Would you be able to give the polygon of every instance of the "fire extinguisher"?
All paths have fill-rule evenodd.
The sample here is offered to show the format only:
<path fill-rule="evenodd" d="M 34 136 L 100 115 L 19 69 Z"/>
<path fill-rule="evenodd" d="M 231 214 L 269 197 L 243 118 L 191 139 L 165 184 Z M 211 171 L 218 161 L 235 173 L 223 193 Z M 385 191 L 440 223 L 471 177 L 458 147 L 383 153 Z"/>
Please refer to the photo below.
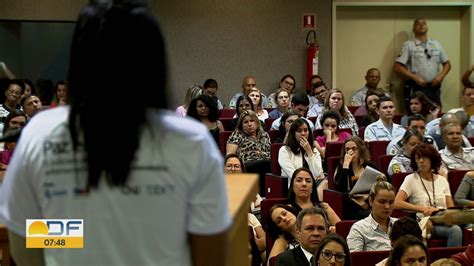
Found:
<path fill-rule="evenodd" d="M 311 84 L 311 77 L 318 74 L 319 56 L 319 49 L 318 44 L 316 38 L 316 34 L 315 30 L 310 30 L 307 34 L 306 38 L 306 42 L 308 46 L 307 51 L 306 74 L 306 84 L 307 92 L 309 95 L 312 91 Z"/>

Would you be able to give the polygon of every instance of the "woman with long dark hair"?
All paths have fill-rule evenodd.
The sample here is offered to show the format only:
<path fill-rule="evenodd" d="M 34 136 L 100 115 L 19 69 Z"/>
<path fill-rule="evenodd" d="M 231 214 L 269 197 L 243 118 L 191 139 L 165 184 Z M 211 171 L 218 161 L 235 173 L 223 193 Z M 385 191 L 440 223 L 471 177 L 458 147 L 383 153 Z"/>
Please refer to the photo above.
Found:
<path fill-rule="evenodd" d="M 181 119 L 167 110 L 166 79 L 166 59 L 164 43 L 159 24 L 144 0 L 117 0 L 113 1 L 92 1 L 81 12 L 77 22 L 72 42 L 69 71 L 70 106 L 61 106 L 39 113 L 23 130 L 8 172 L 4 180 L 0 200 L 2 221 L 7 225 L 13 258 L 20 265 L 209 265 L 224 265 L 226 257 L 227 230 L 232 223 L 228 208 L 222 158 L 206 127 L 190 119 Z M 69 230 L 80 233 L 81 228 L 86 232 L 82 249 L 25 249 L 25 221 L 32 218 L 53 219 L 81 219 Z M 48 230 L 44 222 L 28 228 L 33 232 Z M 127 108 L 119 108 L 120 103 Z"/>

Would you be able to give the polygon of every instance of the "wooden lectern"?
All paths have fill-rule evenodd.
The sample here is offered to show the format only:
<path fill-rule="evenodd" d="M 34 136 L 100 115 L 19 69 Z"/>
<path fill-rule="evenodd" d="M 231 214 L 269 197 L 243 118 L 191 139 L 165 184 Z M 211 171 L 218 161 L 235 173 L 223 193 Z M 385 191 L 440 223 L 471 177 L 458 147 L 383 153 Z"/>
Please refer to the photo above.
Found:
<path fill-rule="evenodd" d="M 255 198 L 258 191 L 258 182 L 259 178 L 257 174 L 228 174 L 226 177 L 228 198 L 228 202 L 233 221 L 229 234 L 229 249 L 227 261 L 227 266 L 236 266 L 249 265 L 249 247 L 248 224 L 248 215 L 250 204 Z"/>

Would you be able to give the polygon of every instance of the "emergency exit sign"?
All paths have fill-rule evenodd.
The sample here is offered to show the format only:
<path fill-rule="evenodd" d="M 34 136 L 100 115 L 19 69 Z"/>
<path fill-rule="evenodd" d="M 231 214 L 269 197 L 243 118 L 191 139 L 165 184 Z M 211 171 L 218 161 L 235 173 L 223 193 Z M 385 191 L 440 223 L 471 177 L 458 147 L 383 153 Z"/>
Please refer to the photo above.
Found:
<path fill-rule="evenodd" d="M 303 30 L 310 29 L 316 29 L 316 14 L 312 13 L 305 13 L 307 14 L 303 14 L 303 19 L 302 28 Z"/>

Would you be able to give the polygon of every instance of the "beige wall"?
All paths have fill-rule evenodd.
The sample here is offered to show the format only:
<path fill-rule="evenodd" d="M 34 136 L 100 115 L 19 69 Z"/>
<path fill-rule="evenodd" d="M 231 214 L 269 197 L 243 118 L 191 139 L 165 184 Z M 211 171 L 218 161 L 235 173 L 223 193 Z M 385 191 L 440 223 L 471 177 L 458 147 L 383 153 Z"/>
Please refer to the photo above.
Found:
<path fill-rule="evenodd" d="M 196 83 L 202 84 L 206 78 L 215 78 L 219 83 L 220 89 L 218 93 L 221 99 L 227 104 L 234 93 L 240 90 L 241 80 L 246 74 L 256 75 L 258 87 L 268 95 L 272 90 L 276 89 L 278 82 L 283 75 L 289 73 L 295 76 L 298 89 L 302 90 L 305 76 L 306 33 L 301 30 L 302 13 L 317 13 L 318 39 L 322 53 L 320 55 L 320 72 L 327 80 L 331 80 L 331 1 L 323 0 L 267 0 L 255 1 L 251 0 L 203 1 L 185 0 L 177 1 L 156 0 L 151 1 L 153 9 L 160 19 L 165 36 L 168 50 L 170 73 L 169 87 L 172 92 L 171 104 L 175 106 L 181 104 L 188 86 Z M 64 1 L 48 0 L 39 1 L 27 0 L 1 0 L 0 19 L 47 20 L 75 20 L 78 12 L 87 0 L 68 0 Z M 8 10 L 2 6 L 9 6 Z"/>
<path fill-rule="evenodd" d="M 342 89 L 350 96 L 357 89 L 364 85 L 364 76 L 368 68 L 375 67 L 380 69 L 382 78 L 380 86 L 391 91 L 399 104 L 402 100 L 402 89 L 403 83 L 399 76 L 393 73 L 392 69 L 394 60 L 400 51 L 403 42 L 413 37 L 412 30 L 413 18 L 424 17 L 428 20 L 429 37 L 441 42 L 452 63 L 452 69 L 443 82 L 442 91 L 442 101 L 445 110 L 459 106 L 459 94 L 452 91 L 460 92 L 461 86 L 460 82 L 461 70 L 461 28 L 462 15 L 464 8 L 455 6 L 451 7 L 412 6 L 408 7 L 380 6 L 342 6 L 337 8 L 336 29 L 336 51 L 335 55 L 336 61 L 336 86 Z"/>
<path fill-rule="evenodd" d="M 411 30 L 414 17 L 424 17 L 428 20 L 429 37 L 440 41 L 448 55 L 452 65 L 452 69 L 444 81 L 441 94 L 444 110 L 460 106 L 459 96 L 462 86 L 460 80 L 462 73 L 474 62 L 472 50 L 474 37 L 472 33 L 473 22 L 471 16 L 473 1 L 458 2 L 454 1 L 410 1 L 405 4 L 400 1 L 334 1 L 333 18 L 334 43 L 335 49 L 333 55 L 334 62 L 333 69 L 334 73 L 333 78 L 335 86 L 342 88 L 349 96 L 345 99 L 350 99 L 350 95 L 364 84 L 363 76 L 369 67 L 378 67 L 381 71 L 382 79 L 379 86 L 392 91 L 394 96 L 397 100 L 398 106 L 402 111 L 402 86 L 403 82 L 399 76 L 392 72 L 393 61 L 398 54 L 403 42 L 413 37 Z"/>

